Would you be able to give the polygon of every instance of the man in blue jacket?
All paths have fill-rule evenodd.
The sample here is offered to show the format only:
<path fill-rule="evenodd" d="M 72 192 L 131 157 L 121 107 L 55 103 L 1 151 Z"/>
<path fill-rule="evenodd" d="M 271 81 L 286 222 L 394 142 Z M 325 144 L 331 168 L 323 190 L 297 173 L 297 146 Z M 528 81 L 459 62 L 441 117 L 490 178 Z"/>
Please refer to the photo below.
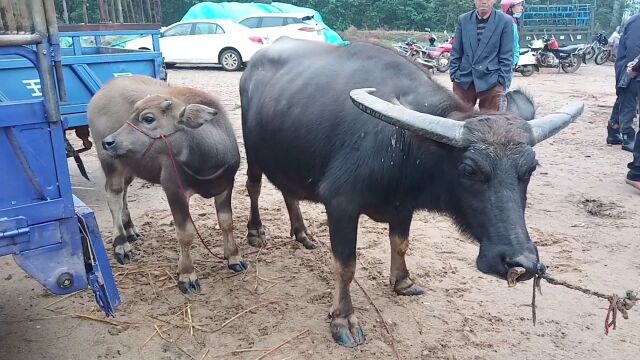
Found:
<path fill-rule="evenodd" d="M 514 44 L 513 21 L 508 15 L 495 11 L 493 7 L 495 0 L 475 0 L 476 10 L 461 15 L 458 19 L 455 38 L 451 56 L 450 76 L 453 83 L 453 90 L 455 94 L 468 104 L 475 105 L 479 101 L 480 110 L 499 111 L 503 103 L 504 93 L 511 83 L 514 54 Z"/>
<path fill-rule="evenodd" d="M 615 67 L 618 86 L 627 84 L 623 91 L 623 99 L 619 106 L 619 123 L 621 127 L 623 123 L 631 123 L 636 114 L 636 110 L 640 101 L 640 14 L 636 14 L 628 20 L 619 44 Z M 628 164 L 629 171 L 626 177 L 626 182 L 640 191 L 640 141 L 634 141 L 633 146 L 633 161 Z M 640 134 L 635 136 L 636 140 Z"/>
<path fill-rule="evenodd" d="M 640 14 L 637 14 L 628 20 L 619 42 L 615 66 L 616 84 L 616 92 L 617 98 L 612 110 L 611 116 L 607 126 L 608 133 L 607 140 L 607 144 L 614 145 L 622 144 L 622 149 L 627 151 L 634 152 L 634 147 L 636 134 L 632 125 L 638 105 L 638 94 L 640 94 L 640 82 L 636 79 L 632 79 L 627 72 L 627 65 L 640 55 Z"/>

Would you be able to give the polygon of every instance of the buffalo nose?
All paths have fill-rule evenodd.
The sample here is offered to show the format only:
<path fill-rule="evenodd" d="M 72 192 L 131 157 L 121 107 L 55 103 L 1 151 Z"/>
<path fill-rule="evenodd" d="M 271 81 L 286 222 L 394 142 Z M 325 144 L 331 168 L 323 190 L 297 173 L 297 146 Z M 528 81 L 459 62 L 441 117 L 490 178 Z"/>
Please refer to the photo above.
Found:
<path fill-rule="evenodd" d="M 539 263 L 538 259 L 532 253 L 531 255 L 527 254 L 528 255 L 521 255 L 514 258 L 505 259 L 505 265 L 510 273 L 512 269 L 523 269 L 524 271 L 517 276 L 514 280 L 521 281 L 525 281 L 532 278 L 537 274 L 541 273 L 541 266 L 546 272 L 546 268 L 543 264 Z"/>
<path fill-rule="evenodd" d="M 102 140 L 102 148 L 108 151 L 114 144 L 115 146 L 115 141 L 110 135 Z"/>

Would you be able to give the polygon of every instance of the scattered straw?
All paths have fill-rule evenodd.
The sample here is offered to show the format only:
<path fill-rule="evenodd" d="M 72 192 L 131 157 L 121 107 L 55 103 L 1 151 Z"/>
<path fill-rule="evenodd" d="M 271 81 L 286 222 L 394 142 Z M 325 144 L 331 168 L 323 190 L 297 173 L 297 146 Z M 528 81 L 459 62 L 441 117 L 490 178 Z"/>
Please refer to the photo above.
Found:
<path fill-rule="evenodd" d="M 259 307 L 270 304 L 275 303 L 281 302 L 281 300 L 277 299 L 274 299 L 255 305 L 239 313 L 228 320 L 224 323 L 218 328 L 213 331 L 216 332 L 224 328 L 225 327 L 234 320 L 239 317 L 246 313 L 251 311 Z"/>
<path fill-rule="evenodd" d="M 305 330 L 294 336 L 288 339 L 279 345 L 263 354 L 254 360 L 260 360 L 264 358 L 273 352 L 277 350 L 288 343 L 300 337 L 309 333 L 310 331 L 309 329 L 305 329 Z"/>

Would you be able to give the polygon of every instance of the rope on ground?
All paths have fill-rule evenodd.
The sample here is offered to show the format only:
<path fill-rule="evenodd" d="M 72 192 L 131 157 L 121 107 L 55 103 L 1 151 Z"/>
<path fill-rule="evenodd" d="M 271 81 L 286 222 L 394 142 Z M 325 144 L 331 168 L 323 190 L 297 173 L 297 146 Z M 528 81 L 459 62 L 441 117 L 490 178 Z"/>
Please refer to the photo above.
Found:
<path fill-rule="evenodd" d="M 640 299 L 638 291 L 627 290 L 625 296 L 619 296 L 616 294 L 608 295 L 578 285 L 572 284 L 562 280 L 559 280 L 546 273 L 536 275 L 534 279 L 532 301 L 532 314 L 534 326 L 536 322 L 536 289 L 541 294 L 541 288 L 540 284 L 542 279 L 546 280 L 550 284 L 563 286 L 573 290 L 578 291 L 590 296 L 594 296 L 609 301 L 609 306 L 605 320 L 604 329 L 605 335 L 608 335 L 610 330 L 615 330 L 617 325 L 617 316 L 619 311 L 624 319 L 628 319 L 628 311 L 635 306 Z"/>

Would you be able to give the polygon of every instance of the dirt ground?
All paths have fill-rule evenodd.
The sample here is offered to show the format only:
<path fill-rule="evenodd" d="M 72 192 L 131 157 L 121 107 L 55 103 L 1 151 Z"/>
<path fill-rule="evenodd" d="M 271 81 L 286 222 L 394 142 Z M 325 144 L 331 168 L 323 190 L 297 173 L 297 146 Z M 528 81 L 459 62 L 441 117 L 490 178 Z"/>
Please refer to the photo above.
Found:
<path fill-rule="evenodd" d="M 135 245 L 136 263 L 126 267 L 113 263 L 123 301 L 112 324 L 70 316 L 77 313 L 103 319 L 88 291 L 63 299 L 50 295 L 16 266 L 11 257 L 0 258 L 0 359 L 255 359 L 288 340 L 294 339 L 263 357 L 267 359 L 392 359 L 396 357 L 380 317 L 361 289 L 351 284 L 355 311 L 368 337 L 365 345 L 349 350 L 332 343 L 327 316 L 333 288 L 332 257 L 325 246 L 309 252 L 289 239 L 289 225 L 282 196 L 265 180 L 261 200 L 262 216 L 272 244 L 282 244 L 258 253 L 244 242 L 249 203 L 245 187 L 245 162 L 238 173 L 233 200 L 235 237 L 251 266 L 246 273 L 234 276 L 222 262 L 210 256 L 196 239 L 192 251 L 203 288 L 202 294 L 188 298 L 181 295 L 171 277 L 176 271 L 178 251 L 166 198 L 159 187 L 135 180 L 130 191 L 130 210 L 145 239 Z M 421 297 L 396 297 L 388 283 L 389 251 L 387 226 L 363 217 L 359 230 L 357 278 L 382 313 L 396 341 L 402 359 L 608 359 L 636 358 L 640 352 L 640 311 L 632 308 L 629 320 L 619 319 L 618 328 L 606 337 L 603 332 L 607 302 L 543 283 L 543 295 L 538 298 L 538 324 L 534 327 L 531 320 L 531 281 L 509 289 L 506 283 L 480 273 L 474 268 L 478 246 L 459 234 L 447 218 L 420 212 L 414 219 L 407 263 L 413 277 L 429 292 Z M 639 287 L 640 253 L 637 218 L 640 211 L 640 195 L 623 182 L 631 154 L 605 145 L 605 126 L 614 98 L 612 65 L 589 65 L 570 75 L 546 68 L 527 79 L 516 74 L 514 84 L 528 90 L 535 98 L 541 115 L 573 101 L 584 100 L 588 106 L 583 117 L 558 135 L 535 148 L 541 165 L 529 186 L 528 227 L 551 274 L 569 281 L 610 294 Z M 214 69 L 177 69 L 169 72 L 169 83 L 203 88 L 219 95 L 234 124 L 242 150 L 238 85 L 241 73 L 228 73 Z M 83 154 L 92 182 L 85 181 L 70 162 L 75 193 L 95 211 L 111 257 L 111 221 L 103 190 L 103 177 L 94 152 Z M 221 236 L 212 201 L 194 197 L 191 208 L 198 227 L 216 252 L 222 254 Z M 323 206 L 303 203 L 303 215 L 317 240 L 329 244 L 328 231 Z M 447 75 L 436 74 L 437 81 L 449 83 Z"/>

